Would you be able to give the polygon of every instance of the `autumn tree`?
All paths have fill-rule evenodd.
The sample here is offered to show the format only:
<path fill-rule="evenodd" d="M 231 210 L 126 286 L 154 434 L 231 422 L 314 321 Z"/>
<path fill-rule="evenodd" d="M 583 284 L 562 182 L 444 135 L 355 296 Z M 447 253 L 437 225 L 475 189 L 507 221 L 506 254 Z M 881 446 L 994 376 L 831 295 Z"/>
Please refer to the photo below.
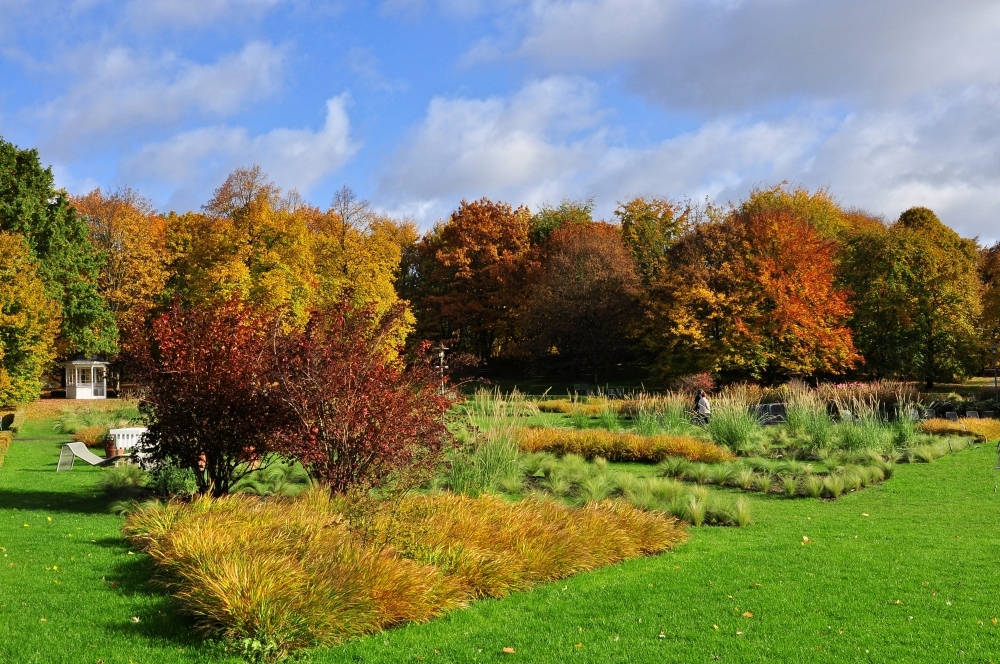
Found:
<path fill-rule="evenodd" d="M 73 206 L 87 223 L 92 244 L 103 252 L 105 260 L 99 274 L 98 287 L 115 318 L 123 349 L 128 350 L 135 342 L 135 336 L 142 333 L 142 326 L 168 280 L 165 220 L 155 212 L 150 202 L 132 189 L 122 188 L 112 192 L 104 192 L 97 188 L 84 196 L 72 198 Z"/>
<path fill-rule="evenodd" d="M 631 256 L 617 227 L 603 222 L 566 224 L 552 232 L 547 243 L 539 279 L 529 290 L 525 336 L 535 358 L 555 361 L 597 381 L 600 374 L 628 358 L 634 341 L 635 326 L 639 312 L 639 282 Z"/>
<path fill-rule="evenodd" d="M 865 370 L 876 376 L 895 376 L 921 379 L 930 387 L 935 382 L 969 375 L 977 366 L 979 337 L 976 324 L 981 311 L 980 286 L 977 273 L 978 249 L 975 241 L 964 239 L 945 225 L 928 208 L 910 208 L 891 227 L 878 226 L 854 235 L 848 245 L 843 277 L 844 282 L 851 291 L 854 310 L 851 323 L 859 349 L 866 359 Z"/>
<path fill-rule="evenodd" d="M 46 296 L 59 304 L 61 319 L 60 330 L 56 340 L 57 352 L 62 355 L 99 353 L 112 354 L 117 351 L 115 320 L 96 287 L 104 257 L 90 242 L 87 224 L 76 213 L 64 191 L 55 189 L 51 169 L 42 167 L 36 150 L 22 150 L 0 138 L 0 230 L 23 235 L 33 258 L 38 262 L 38 274 L 44 283 Z"/>
<path fill-rule="evenodd" d="M 423 338 L 456 340 L 456 349 L 487 358 L 500 354 L 509 347 L 516 330 L 516 318 L 521 306 L 526 261 L 529 251 L 530 212 L 525 207 L 513 208 L 508 204 L 484 199 L 472 202 L 463 201 L 446 222 L 437 224 L 421 241 L 416 251 L 409 253 L 403 281 L 403 297 L 411 298 L 419 322 L 418 335 Z"/>
<path fill-rule="evenodd" d="M 584 201 L 563 200 L 557 207 L 546 204 L 530 217 L 530 224 L 529 237 L 531 244 L 536 246 L 544 244 L 552 233 L 558 229 L 568 224 L 587 224 L 593 221 L 592 214 L 594 204 L 592 198 Z"/>
<path fill-rule="evenodd" d="M 37 399 L 41 388 L 40 379 L 55 356 L 54 340 L 59 328 L 59 305 L 46 297 L 44 284 L 38 274 L 38 266 L 23 238 L 15 234 L 0 231 L 0 405 L 11 405 Z"/>
<path fill-rule="evenodd" d="M 647 286 L 661 276 L 666 267 L 667 253 L 683 232 L 686 225 L 686 215 L 679 213 L 678 205 L 665 199 L 638 197 L 620 204 L 614 212 L 620 221 L 622 239 L 634 258 L 637 273 L 643 282 Z"/>
<path fill-rule="evenodd" d="M 313 258 L 316 288 L 313 303 L 316 308 L 340 303 L 345 293 L 350 292 L 355 305 L 362 308 L 371 303 L 379 316 L 386 313 L 399 302 L 396 286 L 403 250 L 417 242 L 416 225 L 412 221 L 398 220 L 372 210 L 367 201 L 359 200 L 349 188 L 343 187 L 337 194 L 330 209 L 324 212 L 314 208 L 305 212 Z M 404 308 L 403 315 L 396 319 L 395 341 L 402 342 L 413 328 L 414 319 L 408 308 Z"/>
<path fill-rule="evenodd" d="M 835 285 L 833 242 L 823 237 L 812 224 L 785 211 L 741 212 L 736 210 L 722 220 L 698 225 L 671 248 L 668 257 L 670 268 L 655 285 L 644 341 L 656 355 L 657 368 L 668 376 L 720 370 L 736 372 L 769 382 L 794 375 L 839 374 L 853 367 L 859 359 L 846 323 L 851 311 L 846 294 Z"/>
<path fill-rule="evenodd" d="M 151 418 L 144 448 L 153 464 L 168 463 L 192 470 L 202 493 L 225 494 L 246 474 L 269 463 L 276 443 L 276 428 L 283 420 L 284 412 L 272 386 L 273 368 L 272 319 L 235 297 L 221 302 L 204 302 L 186 306 L 177 303 L 152 321 L 150 341 L 141 358 L 141 377 L 148 390 L 140 408 Z"/>
<path fill-rule="evenodd" d="M 231 174 L 203 207 L 203 212 L 167 216 L 167 245 L 171 260 L 167 294 L 189 303 L 220 301 L 236 296 L 269 310 L 290 312 L 289 321 L 302 321 L 311 305 L 314 285 L 313 262 L 308 239 L 306 223 L 295 195 L 282 199 L 281 192 L 258 167 L 238 169 Z"/>
<path fill-rule="evenodd" d="M 408 368 L 399 358 L 400 346 L 393 347 L 394 332 L 406 308 L 398 302 L 389 311 L 379 315 L 373 306 L 357 309 L 348 292 L 340 304 L 314 311 L 304 329 L 276 340 L 277 399 L 285 406 L 287 415 L 279 436 L 287 450 L 308 468 L 312 476 L 327 485 L 332 493 L 341 493 L 353 488 L 365 489 L 380 486 L 396 473 L 431 468 L 450 436 L 442 421 L 451 401 L 438 391 L 434 373 L 426 363 L 416 362 Z"/>
<path fill-rule="evenodd" d="M 984 341 L 989 348 L 1000 342 L 1000 241 L 990 247 L 983 248 L 980 254 L 979 268 L 980 276 L 983 286 L 982 307 L 982 324 Z"/>
<path fill-rule="evenodd" d="M 866 225 L 862 217 L 853 216 L 845 212 L 827 189 L 818 189 L 814 193 L 801 186 L 783 182 L 770 187 L 755 187 L 743 202 L 738 203 L 737 210 L 740 214 L 783 213 L 793 216 L 809 224 L 822 236 L 830 240 L 839 240 L 857 224 Z"/>

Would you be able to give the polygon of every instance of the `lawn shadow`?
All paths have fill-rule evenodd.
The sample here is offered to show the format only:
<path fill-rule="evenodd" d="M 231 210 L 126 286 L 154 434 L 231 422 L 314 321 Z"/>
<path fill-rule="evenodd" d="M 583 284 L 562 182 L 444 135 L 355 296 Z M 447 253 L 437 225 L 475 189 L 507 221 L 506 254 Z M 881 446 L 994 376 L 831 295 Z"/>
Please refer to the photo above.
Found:
<path fill-rule="evenodd" d="M 107 497 L 101 494 L 81 495 L 79 488 L 75 491 L 64 491 L 6 488 L 0 488 L 0 505 L 4 509 L 35 510 L 81 514 L 107 514 L 110 501 Z"/>
<path fill-rule="evenodd" d="M 104 538 L 96 541 L 99 546 L 120 550 L 125 554 L 114 563 L 111 571 L 107 576 L 110 592 L 121 592 L 127 596 L 144 598 L 143 608 L 135 618 L 139 618 L 138 623 L 131 618 L 127 621 L 107 625 L 105 629 L 131 637 L 140 636 L 157 642 L 168 642 L 172 647 L 193 648 L 209 647 L 204 639 L 198 635 L 193 620 L 183 614 L 178 604 L 157 580 L 155 564 L 148 556 L 140 554 L 130 556 L 126 553 L 134 549 L 125 539 Z"/>

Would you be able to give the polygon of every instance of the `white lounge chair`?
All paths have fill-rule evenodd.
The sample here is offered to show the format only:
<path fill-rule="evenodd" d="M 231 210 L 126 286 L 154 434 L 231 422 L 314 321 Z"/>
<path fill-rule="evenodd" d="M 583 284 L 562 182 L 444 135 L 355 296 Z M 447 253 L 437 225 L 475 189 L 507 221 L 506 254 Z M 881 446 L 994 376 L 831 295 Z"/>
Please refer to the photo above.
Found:
<path fill-rule="evenodd" d="M 57 466 L 57 472 L 72 470 L 75 459 L 79 458 L 84 461 L 93 466 L 106 466 L 114 463 L 120 459 L 131 457 L 131 454 L 121 454 L 110 457 L 100 457 L 92 453 L 83 442 L 79 442 L 66 443 L 62 446 Z"/>

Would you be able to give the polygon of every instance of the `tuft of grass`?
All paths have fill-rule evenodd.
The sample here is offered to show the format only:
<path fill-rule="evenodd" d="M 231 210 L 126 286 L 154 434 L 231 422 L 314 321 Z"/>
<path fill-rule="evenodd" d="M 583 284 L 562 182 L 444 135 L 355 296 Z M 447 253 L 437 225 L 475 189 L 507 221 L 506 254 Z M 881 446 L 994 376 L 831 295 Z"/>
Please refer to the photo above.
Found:
<path fill-rule="evenodd" d="M 737 524 L 741 527 L 749 526 L 752 522 L 749 504 L 742 496 L 736 499 L 734 504 L 735 510 L 735 516 Z"/>
<path fill-rule="evenodd" d="M 770 491 L 772 484 L 772 476 L 765 474 L 755 476 L 754 481 L 754 487 L 758 490 L 766 494 Z"/>
<path fill-rule="evenodd" d="M 2 467 L 12 440 L 12 433 L 9 431 L 0 431 L 0 467 Z"/>
<path fill-rule="evenodd" d="M 705 428 L 714 442 L 731 450 L 743 452 L 755 449 L 760 445 L 763 431 L 760 420 L 750 410 L 758 402 L 751 397 L 752 392 L 748 386 L 743 385 L 730 388 L 713 401 L 711 418 Z"/>
<path fill-rule="evenodd" d="M 820 498 L 823 494 L 825 488 L 824 479 L 823 477 L 816 475 L 809 475 L 804 477 L 803 482 L 803 487 L 806 494 L 813 498 Z"/>
<path fill-rule="evenodd" d="M 145 488 L 149 483 L 149 474 L 138 466 L 130 463 L 122 463 L 115 467 L 104 469 L 99 480 L 99 487 L 112 498 L 120 500 L 134 499 L 140 496 Z"/>
<path fill-rule="evenodd" d="M 738 487 L 746 491 L 750 490 L 754 484 L 755 474 L 752 468 L 743 468 L 735 473 L 734 479 Z"/>
<path fill-rule="evenodd" d="M 823 490 L 824 494 L 833 499 L 839 498 L 844 492 L 845 488 L 845 484 L 843 476 L 839 474 L 832 474 L 823 478 L 822 481 Z"/>
<path fill-rule="evenodd" d="M 780 476 L 781 491 L 786 497 L 794 497 L 797 495 L 799 488 L 799 481 L 795 475 L 788 474 Z"/>

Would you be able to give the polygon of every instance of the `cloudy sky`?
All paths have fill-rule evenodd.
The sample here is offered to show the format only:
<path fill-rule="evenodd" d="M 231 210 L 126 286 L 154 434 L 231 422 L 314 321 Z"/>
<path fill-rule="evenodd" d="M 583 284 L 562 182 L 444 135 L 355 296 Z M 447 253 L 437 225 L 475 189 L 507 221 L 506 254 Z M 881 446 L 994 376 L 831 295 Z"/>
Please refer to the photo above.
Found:
<path fill-rule="evenodd" d="M 532 206 L 593 197 L 598 215 L 609 216 L 618 201 L 640 194 L 734 202 L 754 186 L 787 181 L 828 189 L 844 204 L 894 218 L 911 205 L 929 206 L 963 235 L 1000 240 L 1000 2 L 988 0 L 377 0 L 0 0 L 0 136 L 23 147 L 37 147 L 61 185 L 74 192 L 130 184 L 164 210 L 197 209 L 233 168 L 259 163 L 279 185 L 324 208 L 343 183 L 381 208 L 413 217 L 427 227 L 466 198 L 489 197 Z"/>

